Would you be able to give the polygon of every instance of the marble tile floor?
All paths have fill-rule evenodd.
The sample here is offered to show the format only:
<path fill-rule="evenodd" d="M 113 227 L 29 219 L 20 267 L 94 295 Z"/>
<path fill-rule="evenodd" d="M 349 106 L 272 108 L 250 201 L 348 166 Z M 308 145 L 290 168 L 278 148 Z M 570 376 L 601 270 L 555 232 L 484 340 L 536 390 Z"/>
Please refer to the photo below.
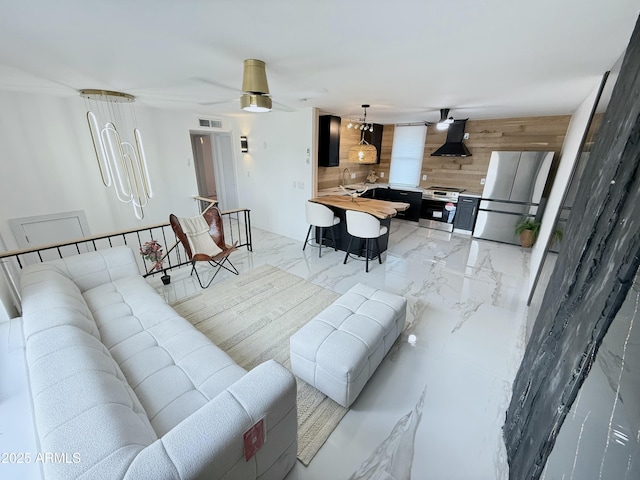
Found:
<path fill-rule="evenodd" d="M 323 287 L 343 293 L 359 282 L 404 295 L 408 300 L 407 327 L 347 414 L 307 468 L 298 461 L 286 480 L 394 479 L 401 480 L 443 479 L 486 480 L 507 479 L 508 471 L 501 430 L 511 394 L 511 385 L 524 351 L 529 252 L 519 247 L 474 239 L 468 236 L 422 228 L 411 222 L 392 220 L 389 249 L 383 256 L 383 264 L 371 263 L 369 273 L 365 273 L 363 261 L 351 259 L 343 266 L 344 253 L 323 248 L 323 256 L 319 259 L 317 249 L 309 247 L 302 253 L 302 242 L 255 229 L 253 253 L 242 249 L 232 255 L 232 261 L 241 273 L 265 264 L 273 265 Z M 153 283 L 169 302 L 198 292 L 200 288 L 187 269 L 171 272 L 172 283 L 164 287 L 156 278 Z M 223 270 L 213 282 L 220 282 L 232 275 Z M 6 446 L 6 437 L 0 436 L 0 450 Z M 0 331 L 4 346 L 8 345 L 4 332 Z"/>

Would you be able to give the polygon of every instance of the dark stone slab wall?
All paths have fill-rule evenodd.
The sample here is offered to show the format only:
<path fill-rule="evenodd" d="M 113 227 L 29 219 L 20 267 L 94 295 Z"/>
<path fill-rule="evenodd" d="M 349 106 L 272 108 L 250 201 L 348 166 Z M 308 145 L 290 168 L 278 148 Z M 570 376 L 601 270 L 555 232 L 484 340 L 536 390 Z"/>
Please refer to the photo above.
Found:
<path fill-rule="evenodd" d="M 593 363 L 602 340 L 627 294 L 640 262 L 640 20 L 630 40 L 608 108 L 580 184 L 555 267 L 548 284 L 524 357 L 513 386 L 513 394 L 503 429 L 510 470 L 510 478 L 514 480 L 536 479 L 540 477 L 561 425 Z"/>

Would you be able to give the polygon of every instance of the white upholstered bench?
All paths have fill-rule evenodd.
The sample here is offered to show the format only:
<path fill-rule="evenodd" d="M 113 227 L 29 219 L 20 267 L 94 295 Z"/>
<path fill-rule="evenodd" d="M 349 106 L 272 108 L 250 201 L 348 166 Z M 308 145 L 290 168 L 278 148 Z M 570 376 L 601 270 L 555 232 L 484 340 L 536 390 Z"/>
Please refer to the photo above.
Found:
<path fill-rule="evenodd" d="M 357 284 L 314 318 L 290 338 L 290 355 L 292 372 L 298 377 L 321 391 L 341 405 L 348 407 L 353 403 L 404 328 L 406 313 L 406 299 L 401 296 L 370 287 L 363 284 Z"/>

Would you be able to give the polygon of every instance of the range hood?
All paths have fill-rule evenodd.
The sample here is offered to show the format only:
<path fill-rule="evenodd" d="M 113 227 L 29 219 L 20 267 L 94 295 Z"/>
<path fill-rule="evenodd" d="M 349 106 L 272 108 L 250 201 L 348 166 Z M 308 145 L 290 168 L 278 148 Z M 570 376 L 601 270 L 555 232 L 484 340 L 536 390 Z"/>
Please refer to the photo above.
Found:
<path fill-rule="evenodd" d="M 441 156 L 464 157 L 470 156 L 472 155 L 466 146 L 463 142 L 464 132 L 466 123 L 466 119 L 464 120 L 454 120 L 449 126 L 447 132 L 446 143 L 444 144 L 431 154 L 431 156 Z"/>

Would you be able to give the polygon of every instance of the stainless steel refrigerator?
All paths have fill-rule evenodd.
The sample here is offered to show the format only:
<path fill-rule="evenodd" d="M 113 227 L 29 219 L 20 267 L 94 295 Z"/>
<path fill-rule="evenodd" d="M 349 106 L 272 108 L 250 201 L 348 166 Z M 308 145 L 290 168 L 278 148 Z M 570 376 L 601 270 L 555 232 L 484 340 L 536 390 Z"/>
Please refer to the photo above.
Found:
<path fill-rule="evenodd" d="M 519 245 L 519 237 L 515 233 L 515 227 L 524 218 L 535 218 L 539 212 L 540 204 L 555 152 L 544 152 L 494 151 L 491 155 L 489 167 L 473 233 L 473 237 Z"/>

